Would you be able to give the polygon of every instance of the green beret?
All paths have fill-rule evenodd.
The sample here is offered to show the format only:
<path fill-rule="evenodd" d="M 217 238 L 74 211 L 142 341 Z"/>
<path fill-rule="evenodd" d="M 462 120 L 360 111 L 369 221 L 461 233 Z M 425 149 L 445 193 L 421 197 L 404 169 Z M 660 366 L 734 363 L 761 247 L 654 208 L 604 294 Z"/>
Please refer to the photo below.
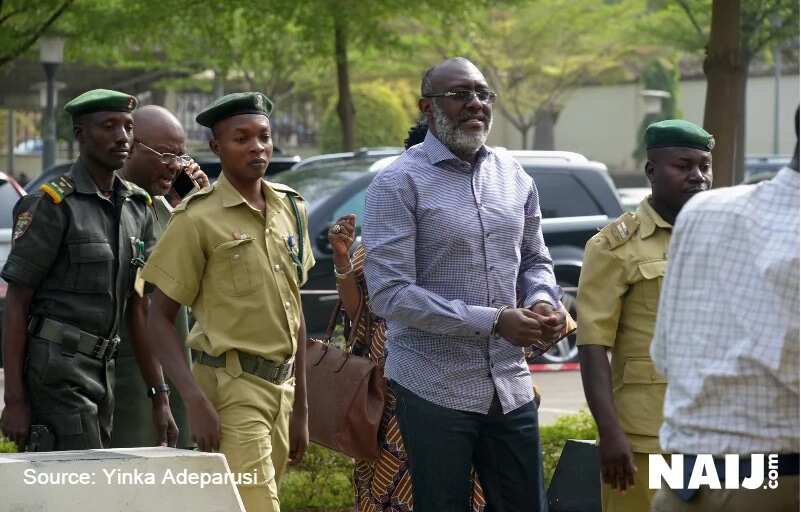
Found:
<path fill-rule="evenodd" d="M 704 129 L 693 123 L 684 120 L 676 119 L 671 119 L 653 123 L 646 128 L 645 135 L 646 149 L 662 148 L 667 147 L 685 147 L 699 149 L 705 151 L 711 151 L 715 145 L 714 137 Z"/>
<path fill-rule="evenodd" d="M 84 114 L 103 111 L 112 112 L 132 112 L 136 107 L 138 103 L 134 96 L 116 91 L 104 89 L 96 89 L 85 92 L 68 102 L 64 105 L 64 110 L 74 118 Z"/>
<path fill-rule="evenodd" d="M 196 116 L 196 120 L 199 124 L 210 128 L 218 122 L 233 116 L 244 114 L 261 114 L 269 117 L 273 107 L 272 101 L 266 96 L 259 92 L 242 92 L 224 95 L 213 102 Z"/>

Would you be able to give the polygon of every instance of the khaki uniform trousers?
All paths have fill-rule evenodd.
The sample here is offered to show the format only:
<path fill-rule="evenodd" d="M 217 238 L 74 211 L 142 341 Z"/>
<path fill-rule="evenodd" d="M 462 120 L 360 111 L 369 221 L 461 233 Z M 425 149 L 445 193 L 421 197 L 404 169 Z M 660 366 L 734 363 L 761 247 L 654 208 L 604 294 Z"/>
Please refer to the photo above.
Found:
<path fill-rule="evenodd" d="M 703 487 L 689 502 L 682 501 L 672 490 L 662 489 L 657 492 L 651 508 L 651 512 L 752 512 L 756 511 L 775 512 L 795 512 L 799 510 L 799 475 L 794 475 L 778 476 L 778 487 L 774 489 L 721 489 L 711 490 Z"/>
<path fill-rule="evenodd" d="M 649 454 L 633 452 L 634 463 L 637 468 L 634 478 L 634 486 L 626 489 L 625 494 L 619 491 L 611 488 L 608 484 L 602 482 L 602 508 L 603 512 L 648 512 L 656 491 L 648 488 L 649 463 Z"/>
<path fill-rule="evenodd" d="M 217 411 L 221 425 L 220 451 L 226 457 L 230 470 L 234 475 L 255 474 L 255 483 L 239 485 L 238 489 L 247 512 L 280 512 L 277 484 L 286 469 L 289 453 L 289 421 L 294 399 L 294 377 L 279 386 L 242 371 L 235 350 L 227 352 L 227 368 L 215 368 L 197 363 L 193 367 L 192 371 L 197 382 Z"/>

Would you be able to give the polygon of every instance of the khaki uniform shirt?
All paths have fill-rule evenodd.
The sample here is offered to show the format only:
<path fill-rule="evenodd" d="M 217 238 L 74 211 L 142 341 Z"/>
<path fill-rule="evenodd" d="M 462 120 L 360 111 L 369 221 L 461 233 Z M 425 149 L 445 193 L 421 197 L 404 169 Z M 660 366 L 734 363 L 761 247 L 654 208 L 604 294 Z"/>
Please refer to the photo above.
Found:
<path fill-rule="evenodd" d="M 666 267 L 666 258 L 672 226 L 659 216 L 649 203 L 650 196 L 641 202 L 636 212 L 625 214 L 604 228 L 587 243 L 579 284 L 577 300 L 578 322 L 577 345 L 603 345 L 611 350 L 612 381 L 614 402 L 622 428 L 627 433 L 634 452 L 659 453 L 658 433 L 662 420 L 662 409 L 666 382 L 654 367 L 649 355 L 651 340 L 653 336 L 661 285 Z"/>
<path fill-rule="evenodd" d="M 263 181 L 262 188 L 266 204 L 266 215 L 250 206 L 223 174 L 213 186 L 193 194 L 174 210 L 171 220 L 144 269 L 142 277 L 177 302 L 190 306 L 196 319 L 188 340 L 189 347 L 217 356 L 233 349 L 281 362 L 293 357 L 296 350 L 301 307 L 299 289 L 306 279 L 308 271 L 315 263 L 307 230 L 308 225 L 305 204 L 297 193 L 288 187 Z M 303 225 L 304 258 L 300 283 L 293 257 L 298 251 L 298 236 L 295 216 L 287 194 L 295 194 Z"/>
<path fill-rule="evenodd" d="M 110 337 L 116 334 L 125 319 L 123 313 L 133 288 L 137 268 L 136 262 L 144 260 L 155 242 L 150 196 L 143 190 L 115 175 L 113 182 L 113 196 L 109 199 L 100 192 L 81 159 L 75 162 L 67 175 L 48 183 L 33 195 L 23 197 L 15 207 L 14 242 L 1 276 L 6 280 L 35 289 L 30 309 L 31 315 L 45 317 L 72 325 L 97 336 Z"/>

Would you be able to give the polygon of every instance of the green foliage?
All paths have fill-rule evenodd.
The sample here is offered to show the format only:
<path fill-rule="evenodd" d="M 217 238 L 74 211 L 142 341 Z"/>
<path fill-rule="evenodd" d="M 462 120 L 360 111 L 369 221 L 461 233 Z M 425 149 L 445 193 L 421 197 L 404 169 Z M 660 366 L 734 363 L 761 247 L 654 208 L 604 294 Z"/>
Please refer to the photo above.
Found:
<path fill-rule="evenodd" d="M 40 37 L 70 8 L 74 0 L 6 0 L 0 2 L 0 67 L 31 49 Z"/>
<path fill-rule="evenodd" d="M 300 465 L 292 467 L 282 480 L 279 491 L 282 510 L 292 511 L 311 510 L 319 511 L 351 510 L 353 506 L 354 494 L 352 477 L 353 471 L 353 463 L 351 459 L 315 444 L 310 444 Z"/>
<path fill-rule="evenodd" d="M 404 108 L 398 93 L 385 85 L 376 82 L 365 84 L 360 84 L 353 87 L 353 98 L 355 110 L 355 135 L 356 147 L 401 146 L 409 126 L 412 122 L 412 117 Z M 332 101 L 323 118 L 320 130 L 320 138 L 321 150 L 324 153 L 341 151 L 342 140 L 340 123 L 336 109 L 336 100 Z"/>
<path fill-rule="evenodd" d="M 553 424 L 540 427 L 540 438 L 543 455 L 545 486 L 547 488 L 553 475 L 564 445 L 568 439 L 593 440 L 597 438 L 597 431 L 595 423 L 590 413 L 583 409 L 578 413 L 559 417 Z"/>
<path fill-rule="evenodd" d="M 0 453 L 16 453 L 17 451 L 16 444 L 11 441 L 0 435 Z"/>
<path fill-rule="evenodd" d="M 659 90 L 668 92 L 670 97 L 662 100 L 662 111 L 645 115 L 638 129 L 635 149 L 632 155 L 639 167 L 646 157 L 646 151 L 644 137 L 645 129 L 652 123 L 667 119 L 681 118 L 683 115 L 678 107 L 678 103 L 680 80 L 680 75 L 677 63 L 668 59 L 658 59 L 647 63 L 641 72 L 640 78 L 644 90 Z"/>

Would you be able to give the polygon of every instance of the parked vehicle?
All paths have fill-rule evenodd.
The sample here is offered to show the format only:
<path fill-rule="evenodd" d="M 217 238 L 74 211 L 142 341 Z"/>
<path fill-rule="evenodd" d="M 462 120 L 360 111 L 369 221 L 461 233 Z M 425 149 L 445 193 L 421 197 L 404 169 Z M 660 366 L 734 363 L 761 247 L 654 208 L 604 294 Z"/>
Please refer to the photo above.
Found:
<path fill-rule="evenodd" d="M 618 193 L 621 199 L 621 202 L 625 211 L 635 211 L 638 207 L 641 201 L 651 194 L 651 189 L 648 187 L 635 187 L 631 188 L 618 188 Z"/>
<path fill-rule="evenodd" d="M 745 168 L 743 184 L 753 184 L 770 179 L 781 169 L 789 164 L 791 160 L 791 155 L 747 155 L 745 162 Z"/>
<path fill-rule="evenodd" d="M 0 269 L 4 266 L 11 248 L 13 225 L 13 208 L 19 199 L 26 194 L 25 190 L 12 178 L 4 173 L 0 172 Z M 0 278 L 0 318 L 4 310 L 7 287 L 7 283 Z M 0 367 L 2 367 L 2 351 L 0 351 Z"/>
<path fill-rule="evenodd" d="M 577 153 L 530 151 L 512 151 L 527 173 L 533 176 L 538 188 L 543 218 L 543 233 L 553 259 L 556 278 L 565 290 L 564 303 L 575 315 L 575 295 L 586 241 L 611 220 L 622 214 L 622 205 L 604 164 L 590 161 Z M 306 197 L 312 195 L 309 211 L 309 231 L 317 264 L 310 273 L 308 282 L 301 292 L 308 332 L 312 335 L 321 335 L 325 330 L 331 309 L 337 299 L 330 246 L 327 239 L 327 231 L 335 219 L 344 214 L 353 213 L 357 214 L 357 238 L 360 234 L 366 192 L 377 171 L 384 168 L 396 157 L 376 161 L 373 165 L 361 170 L 347 168 L 340 170 L 328 169 L 324 176 L 328 185 L 324 190 L 317 186 L 311 176 L 294 170 L 275 179 L 294 188 Z M 543 356 L 543 361 L 559 363 L 577 360 L 575 337 L 569 337 Z"/>

